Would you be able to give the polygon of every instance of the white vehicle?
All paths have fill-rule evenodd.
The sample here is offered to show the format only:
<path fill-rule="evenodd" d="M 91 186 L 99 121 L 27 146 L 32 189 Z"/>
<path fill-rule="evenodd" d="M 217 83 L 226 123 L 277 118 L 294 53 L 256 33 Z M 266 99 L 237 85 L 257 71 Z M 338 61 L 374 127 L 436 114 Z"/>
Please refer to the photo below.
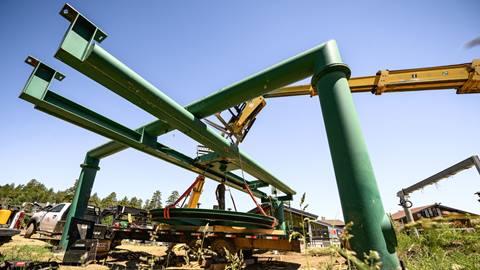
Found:
<path fill-rule="evenodd" d="M 51 237 L 55 239 L 60 239 L 64 227 L 65 221 L 69 211 L 71 203 L 61 203 L 50 207 L 44 208 L 43 210 L 36 213 L 30 218 L 25 234 L 25 238 L 30 238 L 33 234 L 38 233 L 42 235 Z M 100 212 L 99 208 L 98 208 L 89 205 L 84 216 L 84 219 L 93 221 L 97 223 Z"/>

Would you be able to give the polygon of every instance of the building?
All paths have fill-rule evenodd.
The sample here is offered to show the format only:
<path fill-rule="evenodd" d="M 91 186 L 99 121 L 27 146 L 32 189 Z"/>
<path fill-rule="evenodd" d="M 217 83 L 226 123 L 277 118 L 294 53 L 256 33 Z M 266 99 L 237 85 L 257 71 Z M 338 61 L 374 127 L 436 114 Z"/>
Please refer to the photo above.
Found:
<path fill-rule="evenodd" d="M 342 234 L 345 224 L 342 220 L 334 219 L 326 219 L 325 217 L 321 217 L 321 218 L 310 223 L 310 229 L 312 230 L 310 234 L 312 237 L 310 241 L 310 246 L 317 247 L 323 247 L 333 245 L 340 245 L 340 235 Z"/>
<path fill-rule="evenodd" d="M 423 218 L 431 218 L 447 216 L 452 217 L 452 216 L 463 217 L 466 215 L 475 216 L 479 215 L 458 209 L 446 206 L 439 203 L 434 203 L 436 204 L 432 204 L 419 207 L 411 208 L 411 210 L 414 220 L 416 221 Z M 403 225 L 407 223 L 406 217 L 403 210 L 392 214 L 392 219 L 398 222 Z"/>
<path fill-rule="evenodd" d="M 317 215 L 284 205 L 284 215 L 287 228 L 288 231 L 296 231 L 301 233 L 305 230 L 307 241 L 309 245 L 318 247 L 327 246 L 334 244 L 339 244 L 339 238 L 344 226 L 344 222 L 340 220 L 330 220 L 323 217 L 319 220 Z M 272 216 L 270 204 L 262 204 L 262 207 L 266 213 L 270 213 Z M 305 218 L 309 218 L 310 222 L 306 223 L 302 229 L 302 223 Z M 248 212 L 255 213 L 259 213 L 258 209 L 254 208 Z"/>

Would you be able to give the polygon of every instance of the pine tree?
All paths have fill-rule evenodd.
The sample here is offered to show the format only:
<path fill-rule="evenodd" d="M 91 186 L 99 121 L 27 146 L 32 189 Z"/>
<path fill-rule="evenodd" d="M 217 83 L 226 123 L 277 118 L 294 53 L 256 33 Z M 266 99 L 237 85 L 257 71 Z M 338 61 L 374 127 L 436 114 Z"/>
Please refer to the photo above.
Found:
<path fill-rule="evenodd" d="M 113 192 L 108 195 L 108 196 L 103 199 L 102 198 L 101 204 L 103 208 L 109 207 L 111 206 L 115 206 L 117 203 L 117 199 L 116 194 L 117 193 Z"/>
<path fill-rule="evenodd" d="M 94 193 L 94 194 L 90 196 L 89 200 L 89 204 L 97 207 L 101 207 L 101 200 L 98 196 L 97 193 Z"/>
<path fill-rule="evenodd" d="M 163 208 L 162 207 L 162 205 L 161 192 L 158 190 L 154 192 L 151 199 L 148 202 L 148 203 L 145 208 L 150 210 L 151 209 Z"/>
<path fill-rule="evenodd" d="M 179 197 L 179 192 L 175 190 L 174 190 L 167 199 L 166 204 L 169 205 L 173 204 Z"/>
<path fill-rule="evenodd" d="M 141 208 L 142 204 L 142 200 L 137 198 L 138 197 L 132 197 L 130 200 L 129 205 L 130 207 Z"/>
<path fill-rule="evenodd" d="M 119 205 L 124 206 L 129 206 L 130 201 L 129 200 L 127 196 L 124 196 L 121 201 L 118 202 Z"/>

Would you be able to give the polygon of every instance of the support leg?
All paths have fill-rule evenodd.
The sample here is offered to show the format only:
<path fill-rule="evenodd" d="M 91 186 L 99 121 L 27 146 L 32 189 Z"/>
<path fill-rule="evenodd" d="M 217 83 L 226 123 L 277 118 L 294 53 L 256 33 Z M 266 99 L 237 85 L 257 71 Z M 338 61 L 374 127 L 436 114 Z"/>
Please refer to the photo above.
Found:
<path fill-rule="evenodd" d="M 99 159 L 93 158 L 87 155 L 84 162 L 81 166 L 82 168 L 75 192 L 66 221 L 63 231 L 62 236 L 60 243 L 61 248 L 64 250 L 67 248 L 69 239 L 70 227 L 72 217 L 78 218 L 82 218 L 88 205 L 88 203 L 96 174 L 99 169 Z"/>
<path fill-rule="evenodd" d="M 272 200 L 273 203 L 272 207 L 274 207 L 275 218 L 276 218 L 278 223 L 276 227 L 276 229 L 286 231 L 285 217 L 284 214 L 284 202 L 279 200 Z"/>
<path fill-rule="evenodd" d="M 395 249 L 396 245 L 395 233 L 391 224 L 389 217 L 385 214 L 376 181 L 370 161 L 366 145 L 364 141 L 347 79 L 349 75 L 349 68 L 343 64 L 336 44 L 334 42 L 328 52 L 319 60 L 320 64 L 326 64 L 325 68 L 317 70 L 312 82 L 318 91 L 332 159 L 333 163 L 344 216 L 346 222 L 353 222 L 351 234 L 354 235 L 350 242 L 352 248 L 360 257 L 372 250 L 379 252 L 382 262 L 382 269 L 400 269 L 399 262 Z"/>

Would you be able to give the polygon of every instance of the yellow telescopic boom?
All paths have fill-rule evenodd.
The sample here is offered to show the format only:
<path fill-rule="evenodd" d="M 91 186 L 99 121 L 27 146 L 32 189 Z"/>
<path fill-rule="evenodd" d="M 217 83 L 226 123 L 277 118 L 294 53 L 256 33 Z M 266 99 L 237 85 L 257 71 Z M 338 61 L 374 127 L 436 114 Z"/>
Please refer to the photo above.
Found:
<path fill-rule="evenodd" d="M 370 92 L 376 95 L 380 95 L 385 92 L 398 92 L 428 90 L 457 89 L 457 94 L 476 93 L 480 93 L 480 59 L 475 59 L 470 63 L 422 68 L 407 69 L 401 70 L 381 70 L 374 76 L 358 77 L 349 79 L 349 83 L 352 93 L 365 92 Z M 265 98 L 305 95 L 313 96 L 317 95 L 316 91 L 309 85 L 294 86 L 281 88 L 264 95 Z"/>

